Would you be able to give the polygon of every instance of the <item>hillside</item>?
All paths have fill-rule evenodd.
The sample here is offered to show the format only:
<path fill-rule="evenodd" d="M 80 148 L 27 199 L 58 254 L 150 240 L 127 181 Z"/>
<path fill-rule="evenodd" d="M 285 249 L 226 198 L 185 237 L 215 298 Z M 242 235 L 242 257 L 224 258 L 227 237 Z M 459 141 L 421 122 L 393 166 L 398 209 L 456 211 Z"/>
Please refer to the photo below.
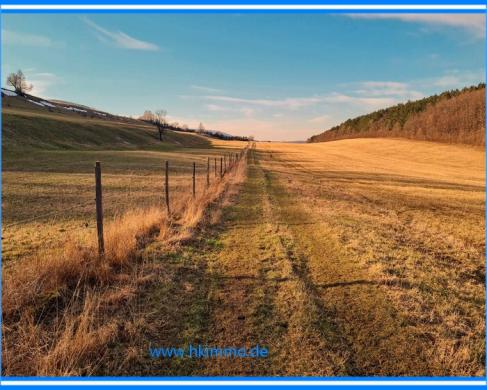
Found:
<path fill-rule="evenodd" d="M 33 149 L 55 150 L 112 149 L 148 149 L 165 150 L 175 147 L 204 147 L 209 145 L 210 141 L 205 137 L 199 135 L 166 130 L 164 142 L 160 142 L 157 128 L 145 122 L 130 118 L 117 116 L 81 105 L 65 102 L 55 101 L 48 101 L 29 95 L 25 97 L 9 95 L 9 91 L 2 90 L 2 139 L 4 151 L 15 151 Z"/>
<path fill-rule="evenodd" d="M 307 142 L 323 142 L 341 139 L 377 137 L 398 137 L 421 140 L 476 145 L 485 145 L 485 84 L 478 85 L 458 90 L 447 91 L 441 94 L 395 106 L 351 119 L 320 134 L 311 137 Z"/>

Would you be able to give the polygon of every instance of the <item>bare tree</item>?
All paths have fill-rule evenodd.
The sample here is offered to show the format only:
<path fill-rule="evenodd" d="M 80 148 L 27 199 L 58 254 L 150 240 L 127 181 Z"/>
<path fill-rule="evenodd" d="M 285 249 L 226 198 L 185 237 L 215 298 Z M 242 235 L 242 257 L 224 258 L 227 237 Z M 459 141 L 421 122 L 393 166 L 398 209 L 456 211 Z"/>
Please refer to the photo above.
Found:
<path fill-rule="evenodd" d="M 168 124 L 166 118 L 167 112 L 168 111 L 160 109 L 162 110 L 158 110 L 153 113 L 152 111 L 148 110 L 144 111 L 144 113 L 139 119 L 149 122 L 157 126 L 159 131 L 159 138 L 162 142 L 163 138 L 163 134 L 165 129 L 167 128 Z"/>
<path fill-rule="evenodd" d="M 27 83 L 26 77 L 20 69 L 15 73 L 11 73 L 7 78 L 7 85 L 8 85 L 12 86 L 15 90 L 16 93 L 22 95 L 32 90 L 34 85 Z"/>
<path fill-rule="evenodd" d="M 161 142 L 163 139 L 163 135 L 164 131 L 167 126 L 167 118 L 166 120 L 167 111 L 162 109 L 155 111 L 154 117 L 154 121 L 159 131 L 159 138 Z"/>
<path fill-rule="evenodd" d="M 167 124 L 166 115 L 167 117 L 167 111 L 162 109 L 155 111 L 155 119 L 156 123 L 163 124 Z"/>

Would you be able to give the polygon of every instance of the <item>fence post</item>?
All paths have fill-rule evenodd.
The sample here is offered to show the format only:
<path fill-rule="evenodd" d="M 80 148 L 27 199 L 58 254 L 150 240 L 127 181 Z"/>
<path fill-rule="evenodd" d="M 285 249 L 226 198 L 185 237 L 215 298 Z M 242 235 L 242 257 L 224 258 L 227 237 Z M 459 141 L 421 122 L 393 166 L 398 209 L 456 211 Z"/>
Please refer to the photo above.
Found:
<path fill-rule="evenodd" d="M 209 187 L 210 183 L 210 159 L 208 156 L 207 163 L 207 187 Z"/>
<path fill-rule="evenodd" d="M 214 172 L 216 178 L 217 176 L 217 159 L 215 156 L 214 161 Z"/>
<path fill-rule="evenodd" d="M 95 187 L 96 199 L 95 197 L 96 205 L 96 215 L 97 225 L 98 247 L 98 252 L 100 257 L 104 256 L 105 249 L 104 246 L 103 223 L 102 193 L 101 172 L 101 168 L 99 160 L 95 164 Z"/>
<path fill-rule="evenodd" d="M 168 217 L 170 214 L 170 210 L 169 191 L 169 161 L 166 161 L 165 164 L 165 198 L 167 211 Z"/>
<path fill-rule="evenodd" d="M 192 183 L 193 185 L 192 186 L 193 198 L 195 198 L 196 189 L 195 186 L 196 167 L 196 163 L 194 161 L 193 163 L 193 175 L 192 179 L 193 183 Z"/>
<path fill-rule="evenodd" d="M 224 158 L 220 157 L 220 178 L 224 177 L 223 176 L 223 159 Z"/>

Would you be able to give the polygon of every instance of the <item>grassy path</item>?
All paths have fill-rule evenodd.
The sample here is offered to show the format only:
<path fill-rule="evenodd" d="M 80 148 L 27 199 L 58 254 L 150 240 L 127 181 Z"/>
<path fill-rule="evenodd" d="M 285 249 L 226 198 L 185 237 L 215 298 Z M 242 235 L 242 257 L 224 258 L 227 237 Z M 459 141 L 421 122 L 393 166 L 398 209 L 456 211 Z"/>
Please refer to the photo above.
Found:
<path fill-rule="evenodd" d="M 215 294 L 208 343 L 215 346 L 251 346 L 258 344 L 270 348 L 270 358 L 260 360 L 224 359 L 208 361 L 203 373 L 211 375 L 289 375 L 312 374 L 327 375 L 343 373 L 343 359 L 334 347 L 335 336 L 331 325 L 323 314 L 323 309 L 300 275 L 300 265 L 287 244 L 285 235 L 277 221 L 278 217 L 272 205 L 266 176 L 259 165 L 254 151 L 250 157 L 248 179 L 235 206 L 229 209 L 225 218 L 225 232 L 221 238 L 223 249 L 212 257 L 211 267 L 220 280 Z"/>

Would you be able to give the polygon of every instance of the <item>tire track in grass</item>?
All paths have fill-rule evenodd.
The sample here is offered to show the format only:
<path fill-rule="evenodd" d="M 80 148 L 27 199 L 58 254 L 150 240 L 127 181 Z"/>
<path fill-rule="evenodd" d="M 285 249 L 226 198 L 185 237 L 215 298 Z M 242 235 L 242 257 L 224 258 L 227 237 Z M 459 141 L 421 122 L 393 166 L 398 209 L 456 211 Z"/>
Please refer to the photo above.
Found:
<path fill-rule="evenodd" d="M 213 306 L 209 342 L 213 346 L 250 346 L 258 344 L 269 348 L 270 356 L 264 359 L 236 359 L 220 358 L 207 361 L 204 375 L 342 375 L 346 373 L 344 365 L 346 352 L 332 325 L 328 320 L 322 307 L 303 280 L 301 266 L 286 243 L 289 238 L 277 222 L 264 174 L 252 151 L 249 167 L 248 179 L 236 205 L 230 208 L 225 216 L 224 233 L 221 238 L 223 250 L 215 255 L 211 267 L 215 275 L 219 275 L 220 282 L 213 294 Z"/>
<path fill-rule="evenodd" d="M 365 267 L 352 263 L 343 248 L 328 227 L 320 223 L 307 224 L 303 222 L 314 220 L 279 182 L 279 175 L 269 170 L 264 169 L 267 184 L 271 199 L 280 221 L 285 221 L 281 229 L 287 233 L 282 243 L 301 264 L 298 274 L 316 301 L 320 303 L 322 308 L 330 317 L 336 328 L 336 332 L 344 338 L 348 353 L 345 365 L 348 375 L 431 375 L 428 359 L 421 340 L 408 331 L 403 316 L 394 307 L 380 289 L 380 283 L 369 276 Z"/>
<path fill-rule="evenodd" d="M 223 232 L 218 239 L 222 247 L 221 251 L 210 255 L 209 267 L 216 280 L 212 294 L 213 302 L 212 319 L 209 331 L 208 345 L 216 347 L 251 347 L 256 345 L 265 346 L 271 351 L 277 347 L 276 336 L 281 335 L 280 319 L 275 311 L 275 291 L 279 282 L 286 276 L 275 264 L 279 262 L 273 250 L 274 243 L 268 233 L 269 227 L 262 218 L 264 212 L 263 203 L 262 183 L 256 175 L 252 154 L 249 159 L 248 178 L 238 197 L 236 204 L 225 210 Z M 267 375 L 273 372 L 273 366 L 269 358 L 219 358 L 206 360 L 202 375 Z"/>

